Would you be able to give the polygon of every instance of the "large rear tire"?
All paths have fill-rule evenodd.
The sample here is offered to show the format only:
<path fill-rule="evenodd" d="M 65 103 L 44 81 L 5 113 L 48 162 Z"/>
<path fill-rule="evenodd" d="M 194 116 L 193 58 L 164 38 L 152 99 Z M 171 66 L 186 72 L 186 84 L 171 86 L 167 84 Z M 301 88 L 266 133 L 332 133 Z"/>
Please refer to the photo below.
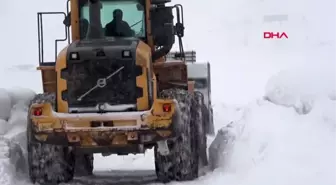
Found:
<path fill-rule="evenodd" d="M 60 146 L 40 143 L 35 139 L 32 129 L 32 123 L 30 117 L 30 113 L 28 113 L 27 134 L 28 163 L 28 167 L 29 175 L 31 182 L 36 183 L 44 184 L 45 183 L 58 183 L 67 182 L 73 179 L 74 173 L 74 169 L 75 161 L 74 154 L 73 150 L 69 147 Z M 37 94 L 30 104 L 37 103 L 51 103 L 54 107 L 55 103 L 55 93 L 46 93 L 42 94 Z"/>
<path fill-rule="evenodd" d="M 156 172 L 159 181 L 166 183 L 174 180 L 179 181 L 183 181 L 192 180 L 198 177 L 201 158 L 199 154 L 203 152 L 204 148 L 200 146 L 204 135 L 203 128 L 201 107 L 197 99 L 196 95 L 185 90 L 177 89 L 168 89 L 170 90 L 165 90 L 159 95 L 163 98 L 177 99 L 178 105 L 173 121 L 174 129 L 179 135 L 174 139 L 167 141 L 170 153 L 165 156 L 160 153 L 157 146 L 154 147 Z"/>

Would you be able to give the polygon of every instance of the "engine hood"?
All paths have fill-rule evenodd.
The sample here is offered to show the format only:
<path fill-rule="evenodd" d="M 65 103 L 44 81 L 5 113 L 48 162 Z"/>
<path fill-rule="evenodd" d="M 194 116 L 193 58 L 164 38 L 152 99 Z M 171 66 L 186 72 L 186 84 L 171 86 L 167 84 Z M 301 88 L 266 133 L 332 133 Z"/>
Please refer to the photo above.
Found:
<path fill-rule="evenodd" d="M 66 68 L 62 69 L 61 76 L 66 81 L 67 89 L 62 92 L 62 99 L 68 103 L 68 108 L 70 112 L 94 112 L 98 111 L 99 107 L 104 107 L 105 111 L 122 111 L 125 109 L 135 109 L 137 102 L 137 98 L 142 97 L 142 89 L 136 86 L 136 77 L 140 75 L 142 71 L 141 66 L 136 65 L 137 56 L 136 52 L 140 41 L 135 39 L 122 39 L 107 39 L 84 41 L 77 41 L 73 43 L 68 47 L 67 54 Z"/>

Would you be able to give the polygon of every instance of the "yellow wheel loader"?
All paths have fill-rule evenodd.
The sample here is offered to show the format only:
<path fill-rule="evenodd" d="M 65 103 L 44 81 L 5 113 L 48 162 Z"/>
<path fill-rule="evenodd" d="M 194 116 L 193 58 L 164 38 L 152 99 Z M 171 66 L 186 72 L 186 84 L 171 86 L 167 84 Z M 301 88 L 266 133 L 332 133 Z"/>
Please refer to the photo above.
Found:
<path fill-rule="evenodd" d="M 67 0 L 67 13 L 59 12 L 38 12 L 39 68 L 41 72 L 44 92 L 37 95 L 31 102 L 28 113 L 27 138 L 29 176 L 32 182 L 43 183 L 59 183 L 71 181 L 75 175 L 91 175 L 93 170 L 93 153 L 100 153 L 104 155 L 114 154 L 123 155 L 143 153 L 154 146 L 156 175 L 161 182 L 193 180 L 199 176 L 199 169 L 207 164 L 206 143 L 206 134 L 205 130 L 207 122 L 204 122 L 202 109 L 204 100 L 202 94 L 194 92 L 194 82 L 188 80 L 187 67 L 185 60 L 182 41 L 184 35 L 183 10 L 181 5 L 168 6 L 169 0 Z M 55 40 L 55 61 L 51 62 L 44 61 L 43 23 L 43 16 L 55 14 L 64 15 L 65 38 Z M 175 37 L 179 38 L 180 56 L 179 61 L 169 62 L 165 57 L 170 51 L 175 41 Z M 67 46 L 57 53 L 57 43 L 62 42 L 68 42 Z"/>

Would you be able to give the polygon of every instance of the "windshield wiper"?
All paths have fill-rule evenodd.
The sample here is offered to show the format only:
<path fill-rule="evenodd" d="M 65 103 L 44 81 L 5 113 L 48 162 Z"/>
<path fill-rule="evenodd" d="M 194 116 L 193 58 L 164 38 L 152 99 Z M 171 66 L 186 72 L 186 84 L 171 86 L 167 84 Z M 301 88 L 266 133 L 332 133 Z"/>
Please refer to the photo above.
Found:
<path fill-rule="evenodd" d="M 141 20 L 137 22 L 130 26 L 131 28 L 137 25 L 142 22 L 143 22 L 143 19 L 141 19 Z"/>

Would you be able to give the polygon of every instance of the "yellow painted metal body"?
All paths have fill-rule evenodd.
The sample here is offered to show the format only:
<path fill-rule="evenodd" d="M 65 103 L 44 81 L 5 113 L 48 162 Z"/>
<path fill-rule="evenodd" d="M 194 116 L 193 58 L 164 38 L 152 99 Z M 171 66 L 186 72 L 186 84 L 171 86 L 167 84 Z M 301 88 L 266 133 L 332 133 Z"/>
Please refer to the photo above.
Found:
<path fill-rule="evenodd" d="M 38 108 L 43 110 L 43 114 L 39 116 L 34 116 L 32 112 L 30 112 L 33 126 L 35 129 L 36 134 L 35 136 L 37 140 L 46 141 L 50 133 L 64 133 L 70 143 L 73 142 L 80 142 L 80 146 L 98 146 L 98 144 L 93 141 L 100 137 L 105 140 L 110 142 L 111 145 L 115 144 L 112 138 L 116 136 L 131 136 L 142 132 L 145 133 L 149 131 L 154 131 L 156 135 L 160 135 L 162 137 L 169 137 L 171 134 L 171 126 L 173 115 L 175 111 L 175 102 L 172 100 L 166 100 L 156 99 L 150 109 L 145 111 L 129 112 L 119 112 L 99 114 L 100 113 L 90 113 L 82 114 L 84 113 L 75 114 L 61 113 L 54 111 L 50 103 L 34 104 L 31 106 L 31 110 Z M 91 122 L 112 122 L 114 126 L 91 127 Z M 172 109 L 168 112 L 164 112 L 162 108 L 163 104 L 170 104 Z M 128 138 L 126 137 L 117 137 L 118 142 L 120 142 L 120 138 L 124 138 L 122 142 L 127 144 Z M 138 140 L 133 137 L 133 140 Z"/>
<path fill-rule="evenodd" d="M 121 144 L 119 143 L 128 144 L 130 138 L 139 142 L 139 138 L 130 137 L 130 133 L 138 135 L 142 132 L 154 131 L 154 135 L 165 138 L 171 136 L 171 127 L 172 119 L 175 109 L 175 105 L 174 101 L 169 99 L 165 100 L 157 98 L 157 83 L 155 74 L 152 70 L 153 94 L 153 103 L 150 108 L 149 100 L 148 83 L 148 69 L 153 65 L 151 59 L 151 48 L 145 43 L 140 41 L 136 50 L 136 64 L 142 68 L 142 74 L 136 77 L 136 85 L 143 90 L 143 96 L 137 99 L 137 112 L 124 112 L 96 114 L 77 113 L 79 114 L 68 113 L 68 103 L 62 99 L 61 95 L 63 91 L 67 90 L 67 81 L 61 78 L 61 71 L 67 67 L 66 55 L 67 53 L 67 47 L 60 52 L 57 58 L 55 69 L 57 81 L 56 86 L 57 94 L 56 98 L 57 104 L 57 110 L 53 110 L 52 105 L 47 103 L 41 104 L 32 104 L 31 110 L 38 108 L 43 109 L 43 115 L 39 116 L 30 115 L 36 132 L 35 139 L 42 141 L 47 141 L 48 135 L 55 133 L 65 133 L 68 143 L 80 143 L 80 146 L 102 147 L 94 141 L 99 138 L 111 144 L 111 146 Z M 109 127 L 92 127 L 90 122 L 113 122 L 113 126 Z M 170 104 L 172 109 L 168 112 L 163 112 L 163 104 Z"/>

